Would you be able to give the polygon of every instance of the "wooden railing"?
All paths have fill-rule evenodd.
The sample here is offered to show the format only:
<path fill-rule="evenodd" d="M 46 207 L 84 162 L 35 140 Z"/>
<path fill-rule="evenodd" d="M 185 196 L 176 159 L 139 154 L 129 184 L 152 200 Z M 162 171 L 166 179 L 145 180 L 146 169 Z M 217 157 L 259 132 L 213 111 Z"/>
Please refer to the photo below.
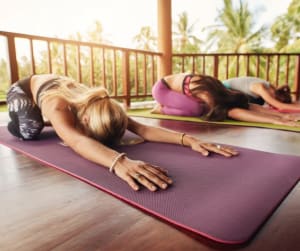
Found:
<path fill-rule="evenodd" d="M 7 32 L 0 31 L 0 49 L 7 46 L 4 50 L 8 52 L 8 58 L 3 60 L 4 56 L 0 54 L 0 61 L 7 62 L 7 73 L 9 81 L 7 85 L 21 78 L 31 74 L 53 73 L 70 76 L 78 81 L 94 86 L 102 85 L 108 89 L 112 97 L 122 100 L 127 107 L 131 106 L 131 102 L 138 101 L 152 100 L 151 89 L 158 77 L 158 61 L 162 53 L 118 47 L 96 43 L 78 41 Z M 294 96 L 299 99 L 300 87 L 300 53 L 289 53 L 231 54 L 217 53 L 209 54 L 198 53 L 196 54 L 172 54 L 172 60 L 173 64 L 172 69 L 174 73 L 183 72 L 201 73 L 214 76 L 222 80 L 232 77 L 246 75 L 256 76 L 266 79 L 276 85 L 287 83 L 291 86 Z M 8 88 L 0 76 L 0 91 Z"/>
<path fill-rule="evenodd" d="M 185 72 L 187 71 L 195 73 L 211 75 L 221 80 L 239 76 L 256 76 L 267 80 L 276 86 L 279 86 L 283 84 L 287 84 L 291 87 L 292 93 L 298 100 L 300 92 L 300 53 L 261 53 L 257 54 L 253 53 L 206 53 L 196 54 L 173 54 L 172 58 L 173 66 L 173 71 L 180 72 Z"/>
<path fill-rule="evenodd" d="M 80 82 L 95 86 L 101 85 L 108 89 L 112 97 L 123 101 L 127 107 L 134 100 L 145 100 L 152 97 L 151 92 L 152 84 L 157 80 L 157 61 L 161 53 L 132 49 L 94 43 L 30 35 L 0 31 L 0 36 L 5 37 L 7 41 L 10 82 L 14 82 L 23 77 L 33 74 L 52 73 L 69 76 Z M 26 56 L 22 55 L 21 49 L 29 53 Z"/>

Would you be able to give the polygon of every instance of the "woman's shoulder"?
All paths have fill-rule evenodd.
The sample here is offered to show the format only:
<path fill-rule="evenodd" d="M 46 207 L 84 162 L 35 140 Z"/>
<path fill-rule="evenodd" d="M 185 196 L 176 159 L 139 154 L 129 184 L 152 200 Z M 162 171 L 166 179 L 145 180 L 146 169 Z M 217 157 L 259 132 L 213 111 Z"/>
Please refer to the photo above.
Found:
<path fill-rule="evenodd" d="M 55 74 L 38 74 L 36 75 L 32 75 L 31 80 L 31 82 L 43 82 L 56 78 L 57 78 L 61 77 Z"/>
<path fill-rule="evenodd" d="M 164 80 L 169 83 L 174 82 L 178 82 L 182 83 L 183 79 L 188 75 L 190 74 L 183 73 L 179 73 L 177 74 L 168 75 L 162 78 L 164 79 Z"/>
<path fill-rule="evenodd" d="M 181 91 L 182 85 L 184 79 L 187 74 L 183 73 L 180 73 L 176 74 L 170 75 L 163 77 L 163 78 L 168 85 L 170 89 L 177 91 Z"/>
<path fill-rule="evenodd" d="M 39 75 L 33 75 L 31 78 L 30 86 L 32 94 L 33 94 L 34 100 L 36 97 L 36 95 L 39 90 L 43 84 L 54 79 L 58 78 L 60 76 L 53 74 L 41 74 Z"/>

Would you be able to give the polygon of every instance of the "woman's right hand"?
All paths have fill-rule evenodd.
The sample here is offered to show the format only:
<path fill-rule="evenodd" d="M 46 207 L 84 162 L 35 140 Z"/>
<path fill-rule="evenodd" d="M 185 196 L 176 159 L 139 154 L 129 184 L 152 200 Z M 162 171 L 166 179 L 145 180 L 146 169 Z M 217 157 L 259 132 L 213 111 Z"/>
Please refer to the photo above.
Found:
<path fill-rule="evenodd" d="M 282 125 L 294 127 L 300 127 L 300 123 L 296 121 L 288 120 L 289 119 L 279 118 L 281 119 L 276 119 L 273 124 L 280 125 Z"/>
<path fill-rule="evenodd" d="M 132 160 L 126 157 L 119 159 L 114 169 L 115 174 L 128 183 L 128 185 L 136 191 L 140 189 L 139 184 L 154 192 L 158 189 L 167 189 L 170 184 L 171 186 L 172 181 L 168 175 L 167 176 L 167 171 L 157 166 L 148 163 L 143 161 L 136 160 Z"/>
<path fill-rule="evenodd" d="M 282 115 L 283 119 L 293 121 L 300 121 L 300 113 L 298 114 L 284 114 Z"/>

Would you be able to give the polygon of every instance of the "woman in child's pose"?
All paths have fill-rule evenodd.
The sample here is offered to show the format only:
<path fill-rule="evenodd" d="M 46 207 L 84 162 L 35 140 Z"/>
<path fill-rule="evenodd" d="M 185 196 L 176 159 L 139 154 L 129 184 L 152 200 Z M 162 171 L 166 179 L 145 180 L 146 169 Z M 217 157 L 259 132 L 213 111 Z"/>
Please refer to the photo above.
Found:
<path fill-rule="evenodd" d="M 300 118 L 296 115 L 284 114 L 266 108 L 256 104 L 249 103 L 247 96 L 241 92 L 227 89 L 218 79 L 205 75 L 180 73 L 172 75 L 166 76 L 155 83 L 152 90 L 152 94 L 158 105 L 153 109 L 152 113 L 159 113 L 171 115 L 190 116 L 202 116 L 204 119 L 214 121 L 221 121 L 227 118 L 243 121 L 269 123 L 281 125 L 296 126 L 300 126 L 296 121 Z"/>
<path fill-rule="evenodd" d="M 283 85 L 277 88 L 269 82 L 263 79 L 255 77 L 246 76 L 240 77 L 232 78 L 222 81 L 225 87 L 233 90 L 237 90 L 242 92 L 246 94 L 249 98 L 249 102 L 258 104 L 262 105 L 265 103 L 269 104 L 272 107 L 276 109 L 281 110 L 300 111 L 300 103 L 293 103 L 292 100 L 290 89 L 288 85 Z"/>
<path fill-rule="evenodd" d="M 59 137 L 78 154 L 87 159 L 108 168 L 127 183 L 135 190 L 139 190 L 139 184 L 154 192 L 158 189 L 165 189 L 173 182 L 164 169 L 145 162 L 128 158 L 124 153 L 120 153 L 109 147 L 114 144 L 118 144 L 127 129 L 149 141 L 179 144 L 186 146 L 206 156 L 211 152 L 215 152 L 224 156 L 229 157 L 236 155 L 237 151 L 229 147 L 211 143 L 203 142 L 193 136 L 157 127 L 148 126 L 137 122 L 127 116 L 125 112 L 118 102 L 110 98 L 106 90 L 100 87 L 96 88 L 90 88 L 83 84 L 77 83 L 69 78 L 49 74 L 45 75 L 34 75 L 18 81 L 11 86 L 7 96 L 7 103 L 11 120 L 8 125 L 8 130 L 15 136 L 24 140 L 33 140 L 37 138 L 44 126 L 44 120 L 49 121 Z"/>

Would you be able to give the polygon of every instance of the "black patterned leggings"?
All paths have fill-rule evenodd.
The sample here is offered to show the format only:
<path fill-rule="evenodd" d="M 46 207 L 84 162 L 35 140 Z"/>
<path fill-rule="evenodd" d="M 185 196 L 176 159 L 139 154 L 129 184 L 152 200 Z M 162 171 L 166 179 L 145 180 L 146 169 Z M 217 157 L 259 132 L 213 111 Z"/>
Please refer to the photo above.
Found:
<path fill-rule="evenodd" d="M 26 140 L 36 140 L 44 126 L 44 122 L 39 108 L 25 92 L 18 85 L 18 83 L 14 83 L 11 87 L 7 95 L 7 103 L 9 112 L 9 116 L 11 120 L 8 124 L 8 129 L 11 134 L 21 139 Z"/>

